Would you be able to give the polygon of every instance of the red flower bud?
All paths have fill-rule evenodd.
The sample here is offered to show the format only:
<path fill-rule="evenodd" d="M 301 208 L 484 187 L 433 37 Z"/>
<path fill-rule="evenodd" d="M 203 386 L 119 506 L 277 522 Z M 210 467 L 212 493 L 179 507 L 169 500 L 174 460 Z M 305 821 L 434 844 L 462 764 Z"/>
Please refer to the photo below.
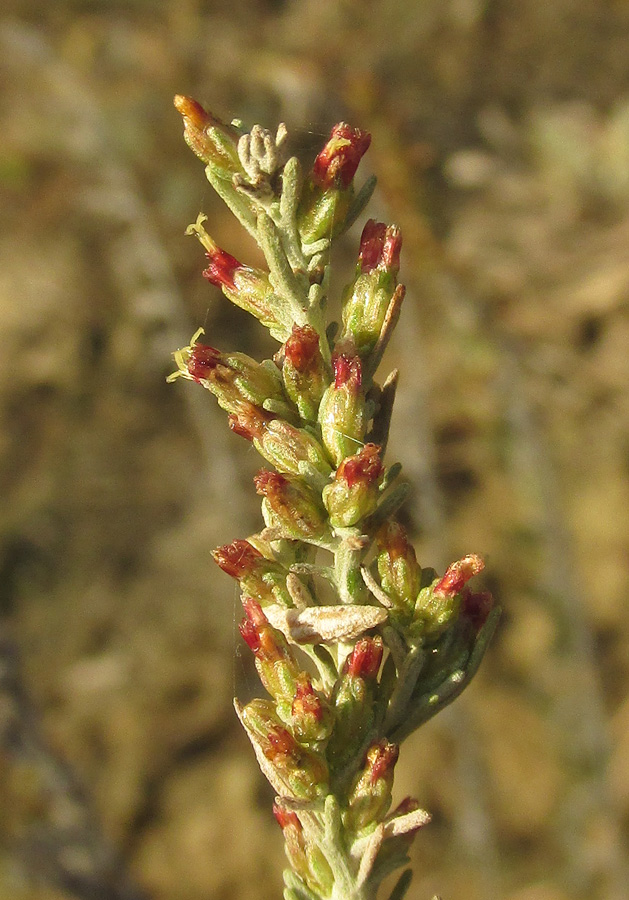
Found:
<path fill-rule="evenodd" d="M 358 484 L 368 487 L 377 483 L 381 477 L 384 470 L 380 455 L 380 446 L 369 442 L 355 455 L 344 460 L 340 465 L 337 471 L 336 478 L 345 480 L 348 488 L 352 488 Z"/>
<path fill-rule="evenodd" d="M 207 380 L 211 372 L 213 372 L 219 363 L 221 354 L 218 350 L 207 345 L 196 343 L 191 346 L 189 355 L 187 361 L 187 371 L 194 380 L 198 382 L 204 379 Z"/>
<path fill-rule="evenodd" d="M 234 280 L 234 275 L 236 270 L 245 268 L 238 260 L 225 251 L 218 247 L 213 251 L 206 254 L 209 261 L 209 266 L 202 272 L 203 276 L 214 285 L 220 287 L 233 291 L 237 290 Z"/>
<path fill-rule="evenodd" d="M 334 385 L 336 389 L 347 386 L 356 392 L 359 392 L 362 382 L 362 364 L 359 357 L 349 357 L 344 354 L 333 355 L 332 362 L 335 380 Z"/>
<path fill-rule="evenodd" d="M 366 762 L 366 767 L 369 772 L 370 783 L 373 787 L 379 779 L 387 777 L 392 778 L 392 771 L 397 761 L 399 754 L 399 747 L 395 744 L 384 741 L 372 746 L 367 753 Z"/>
<path fill-rule="evenodd" d="M 372 135 L 359 129 L 355 129 L 345 123 L 339 123 L 333 127 L 330 138 L 315 160 L 312 176 L 314 182 L 323 188 L 338 187 L 347 188 L 353 180 L 356 170 L 361 159 L 369 147 Z"/>
<path fill-rule="evenodd" d="M 369 273 L 376 269 L 380 269 L 395 276 L 399 270 L 399 264 L 402 241 L 400 230 L 395 226 L 389 226 L 371 219 L 366 224 L 361 235 L 360 248 L 358 260 L 360 273 Z"/>
<path fill-rule="evenodd" d="M 235 540 L 234 542 L 217 548 L 212 554 L 216 562 L 223 571 L 232 577 L 239 579 L 256 571 L 264 558 L 258 550 L 245 540 Z"/>
<path fill-rule="evenodd" d="M 283 830 L 289 827 L 296 828 L 300 833 L 302 829 L 301 823 L 295 812 L 279 805 L 276 803 L 273 804 L 273 814 L 276 820 L 282 829 Z"/>
<path fill-rule="evenodd" d="M 346 673 L 354 677 L 360 677 L 364 679 L 373 679 L 377 676 L 383 656 L 383 643 L 382 639 L 379 635 L 374 637 L 369 637 L 361 639 L 357 642 L 346 662 L 345 667 Z"/>
<path fill-rule="evenodd" d="M 475 554 L 471 554 L 450 565 L 443 576 L 433 588 L 433 593 L 451 597 L 461 592 L 468 581 L 474 576 L 480 573 L 484 568 L 484 562 L 481 557 Z"/>
<path fill-rule="evenodd" d="M 300 373 L 305 373 L 317 363 L 320 357 L 319 344 L 319 336 L 311 325 L 299 326 L 295 325 L 291 334 L 284 345 L 285 358 L 289 360 L 294 369 Z"/>

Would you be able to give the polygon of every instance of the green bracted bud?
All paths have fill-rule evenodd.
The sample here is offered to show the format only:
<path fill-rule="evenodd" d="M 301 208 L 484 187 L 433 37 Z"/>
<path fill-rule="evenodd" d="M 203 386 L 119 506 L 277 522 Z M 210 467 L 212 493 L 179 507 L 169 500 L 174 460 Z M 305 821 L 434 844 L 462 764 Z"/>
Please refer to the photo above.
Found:
<path fill-rule="evenodd" d="M 255 656 L 255 662 L 262 684 L 278 705 L 277 711 L 283 721 L 290 721 L 292 703 L 296 693 L 296 686 L 301 674 L 300 668 L 290 652 L 287 642 L 281 632 L 271 626 L 258 603 L 250 598 L 243 598 L 243 605 L 246 616 L 239 625 L 241 635 Z"/>
<path fill-rule="evenodd" d="M 302 241 L 306 244 L 312 243 L 322 238 L 332 238 L 343 228 L 353 197 L 353 179 L 360 160 L 370 145 L 371 137 L 368 133 L 352 128 L 344 122 L 333 127 L 329 141 L 316 158 L 310 178 L 304 190 L 298 212 L 297 223 Z"/>
<path fill-rule="evenodd" d="M 225 573 L 238 580 L 243 594 L 258 601 L 262 607 L 276 603 L 289 608 L 294 605 L 286 586 L 287 570 L 277 562 L 264 556 L 259 550 L 246 540 L 236 540 L 231 543 L 218 548 L 212 554 L 216 563 Z"/>
<path fill-rule="evenodd" d="M 264 758 L 263 771 L 275 789 L 279 792 L 281 784 L 285 784 L 296 799 L 313 801 L 326 795 L 329 789 L 329 774 L 326 762 L 322 755 L 301 745 L 280 720 L 271 701 L 254 700 L 240 711 L 241 720 L 255 749 L 259 759 Z"/>
<path fill-rule="evenodd" d="M 291 334 L 284 346 L 284 354 L 282 373 L 286 393 L 298 409 L 301 418 L 308 422 L 315 422 L 322 396 L 330 380 L 319 346 L 319 336 L 313 327 L 308 325 L 300 326 L 295 325 Z"/>
<path fill-rule="evenodd" d="M 345 828 L 354 833 L 375 825 L 382 821 L 390 807 L 394 770 L 399 754 L 398 745 L 383 740 L 371 746 L 367 752 L 363 770 L 355 777 L 348 798 L 348 807 L 343 817 Z"/>
<path fill-rule="evenodd" d="M 291 476 L 265 470 L 261 470 L 254 478 L 257 493 L 264 497 L 262 508 L 266 526 L 276 530 L 281 537 L 287 539 L 309 541 L 320 539 L 329 532 L 327 514 L 322 504 L 320 495 L 316 492 L 299 476 Z"/>
<path fill-rule="evenodd" d="M 174 356 L 179 370 L 169 377 L 172 381 L 177 375 L 200 383 L 215 395 L 220 406 L 230 413 L 238 413 L 241 409 L 244 401 L 261 408 L 266 400 L 285 401 L 280 372 L 273 363 L 261 364 L 242 353 L 225 354 L 208 345 L 199 343 L 197 339 L 204 332 L 200 328 L 193 337 L 189 346 L 175 352 Z"/>
<path fill-rule="evenodd" d="M 300 821 L 296 813 L 283 807 L 276 803 L 273 807 L 274 816 L 282 829 L 285 841 L 285 852 L 293 869 L 311 889 L 321 896 L 327 896 L 331 893 L 334 882 L 334 876 L 325 856 L 319 847 L 307 841 Z"/>
<path fill-rule="evenodd" d="M 416 558 L 415 550 L 408 540 L 405 528 L 395 520 L 389 520 L 383 525 L 377 535 L 377 545 L 378 551 L 377 564 L 381 586 L 392 602 L 397 611 L 405 613 L 410 617 L 414 609 L 421 582 L 421 570 Z"/>
<path fill-rule="evenodd" d="M 377 688 L 377 678 L 383 655 L 383 643 L 380 636 L 363 638 L 358 641 L 346 661 L 334 692 L 333 700 L 336 723 L 327 750 L 327 757 L 331 767 L 339 772 L 360 753 L 369 737 L 375 718 L 375 699 Z"/>
<path fill-rule="evenodd" d="M 295 692 L 291 707 L 291 718 L 290 723 L 292 731 L 300 742 L 310 744 L 319 742 L 328 738 L 332 730 L 334 722 L 331 710 L 328 704 L 314 689 L 308 673 L 302 672 L 297 680 Z"/>
<path fill-rule="evenodd" d="M 399 258 L 402 240 L 399 229 L 394 226 L 387 226 L 372 219 L 367 222 L 362 234 L 355 280 L 344 290 L 342 315 L 343 329 L 341 343 L 352 342 L 360 356 L 364 358 L 373 350 L 381 334 L 386 315 L 397 288 L 397 274 L 399 270 Z"/>
<path fill-rule="evenodd" d="M 237 145 L 238 135 L 236 130 L 208 112 L 197 101 L 182 95 L 175 95 L 174 104 L 184 120 L 184 139 L 192 151 L 206 164 L 211 163 L 222 176 L 229 179 L 235 174 L 245 174 L 239 159 Z"/>
<path fill-rule="evenodd" d="M 273 419 L 257 434 L 253 435 L 253 443 L 260 454 L 280 472 L 284 474 L 301 475 L 303 470 L 301 464 L 305 464 L 321 476 L 322 480 L 328 480 L 332 470 L 328 455 L 320 443 L 309 431 L 295 427 L 280 419 Z"/>
<path fill-rule="evenodd" d="M 342 353 L 333 356 L 334 381 L 327 389 L 321 401 L 318 418 L 320 423 L 323 443 L 337 466 L 347 457 L 355 455 L 363 445 L 367 424 L 365 397 L 362 388 L 362 368 L 360 358 L 356 356 L 351 358 Z"/>
<path fill-rule="evenodd" d="M 343 460 L 336 471 L 333 481 L 323 489 L 322 497 L 329 514 L 332 526 L 336 528 L 348 528 L 353 526 L 376 510 L 379 494 L 379 486 L 382 480 L 383 468 L 380 456 L 380 448 L 374 444 L 366 444 L 358 453 Z"/>
<path fill-rule="evenodd" d="M 465 585 L 473 576 L 480 573 L 484 567 L 484 562 L 478 555 L 471 554 L 452 564 L 442 578 L 435 579 L 430 585 L 422 587 L 416 600 L 413 621 L 409 630 L 412 635 L 425 637 L 432 640 L 442 634 L 458 617 L 463 596 L 467 590 Z"/>

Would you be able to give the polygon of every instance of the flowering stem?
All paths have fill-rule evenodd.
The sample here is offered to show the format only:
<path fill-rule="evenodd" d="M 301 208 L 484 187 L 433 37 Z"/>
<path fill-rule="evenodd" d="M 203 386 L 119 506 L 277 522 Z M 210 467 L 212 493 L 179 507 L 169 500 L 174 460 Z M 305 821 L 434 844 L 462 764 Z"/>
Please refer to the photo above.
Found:
<path fill-rule="evenodd" d="M 253 443 L 267 465 L 254 478 L 266 526 L 258 533 L 213 552 L 219 567 L 239 581 L 245 615 L 239 630 L 252 652 L 267 697 L 234 706 L 263 772 L 277 794 L 274 812 L 284 834 L 289 867 L 284 874 L 286 900 L 375 900 L 382 879 L 407 863 L 413 836 L 430 818 L 411 797 L 389 811 L 400 741 L 457 696 L 475 674 L 499 615 L 488 593 L 472 593 L 467 582 L 484 568 L 480 557 L 471 554 L 452 564 L 443 576 L 420 566 L 396 513 L 408 494 L 408 485 L 398 482 L 401 465 L 383 463 L 398 374 L 393 372 L 380 387 L 373 379 L 400 313 L 405 288 L 397 280 L 401 242 L 399 228 L 370 220 L 364 227 L 354 276 L 343 292 L 341 326 L 324 319 L 330 283 L 330 247 L 362 211 L 375 187 L 371 178 L 356 192 L 353 179 L 371 136 L 344 123 L 337 124 L 306 177 L 296 158 L 285 159 L 286 129 L 280 125 L 275 136 L 258 125 L 240 135 L 187 97 L 176 97 L 190 147 L 205 162 L 207 178 L 263 251 L 269 271 L 250 268 L 220 248 L 205 230 L 203 215 L 187 230 L 198 237 L 210 262 L 203 275 L 264 325 L 281 345 L 274 357 L 261 363 L 239 352 L 225 353 L 200 342 L 201 330 L 175 356 L 178 376 L 198 383 L 214 394 L 233 431 Z M 390 900 L 401 900 L 410 882 L 410 871 L 402 872 Z"/>

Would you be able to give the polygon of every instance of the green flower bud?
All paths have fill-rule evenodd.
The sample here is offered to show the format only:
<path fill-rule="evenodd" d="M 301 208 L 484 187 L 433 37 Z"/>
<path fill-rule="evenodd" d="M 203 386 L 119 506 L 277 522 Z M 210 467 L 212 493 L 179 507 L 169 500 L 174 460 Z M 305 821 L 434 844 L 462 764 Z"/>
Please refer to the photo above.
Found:
<path fill-rule="evenodd" d="M 358 453 L 343 460 L 339 466 L 332 482 L 324 487 L 322 497 L 330 518 L 330 522 L 334 528 L 344 528 L 351 527 L 373 512 L 377 505 L 379 493 L 379 485 L 382 479 L 383 468 L 380 456 L 380 448 L 374 444 L 366 444 Z"/>
<path fill-rule="evenodd" d="M 405 529 L 397 521 L 391 520 L 384 523 L 377 535 L 378 552 L 377 563 L 381 586 L 393 603 L 396 610 L 412 614 L 420 587 L 421 569 L 418 564 L 413 546 L 409 543 Z"/>
<path fill-rule="evenodd" d="M 335 726 L 327 750 L 327 756 L 331 766 L 338 772 L 360 752 L 369 736 L 375 720 L 375 699 L 377 688 L 377 677 L 383 654 L 383 642 L 379 636 L 360 639 L 347 659 L 335 688 L 333 699 L 335 718 Z"/>
<path fill-rule="evenodd" d="M 186 96 L 176 95 L 173 103 L 184 119 L 184 138 L 191 149 L 205 164 L 212 163 L 223 176 L 231 179 L 234 174 L 244 174 L 238 155 L 237 142 L 237 134 L 234 128 L 224 124 L 221 120 L 209 113 L 196 101 Z"/>
<path fill-rule="evenodd" d="M 429 585 L 422 588 L 417 598 L 411 628 L 413 635 L 422 635 L 430 639 L 434 639 L 444 632 L 458 617 L 463 596 L 467 591 L 465 585 L 473 576 L 481 572 L 484 567 L 484 562 L 479 556 L 471 554 L 452 564 L 442 578 L 437 578 Z"/>
<path fill-rule="evenodd" d="M 367 752 L 363 770 L 355 777 L 348 799 L 348 808 L 344 816 L 345 827 L 353 833 L 381 822 L 390 807 L 394 769 L 399 753 L 398 745 L 383 740 L 371 746 Z"/>
<path fill-rule="evenodd" d="M 261 470 L 254 478 L 257 493 L 263 497 L 263 512 L 266 526 L 277 530 L 283 538 L 308 541 L 320 538 L 328 531 L 327 516 L 319 495 L 300 476 L 291 476 L 265 470 Z"/>
<path fill-rule="evenodd" d="M 309 422 L 316 422 L 319 405 L 324 392 L 329 383 L 329 379 L 319 346 L 319 337 L 315 329 L 308 325 L 302 327 L 295 325 L 291 334 L 284 346 L 284 356 L 282 372 L 286 393 L 296 406 L 302 419 Z"/>
<path fill-rule="evenodd" d="M 171 376 L 171 380 L 178 375 L 201 384 L 216 396 L 220 406 L 230 413 L 238 413 L 242 408 L 243 401 L 261 408 L 265 400 L 272 399 L 283 401 L 284 397 L 279 370 L 272 363 L 265 365 L 259 363 L 242 353 L 225 354 L 207 345 L 199 343 L 196 339 L 204 332 L 200 328 L 192 338 L 190 346 L 175 352 L 174 356 L 179 370 Z"/>
<path fill-rule="evenodd" d="M 265 760 L 264 771 L 274 788 L 279 791 L 279 785 L 286 784 L 295 798 L 303 800 L 314 800 L 325 795 L 329 789 L 329 774 L 326 762 L 322 755 L 300 744 L 280 720 L 270 701 L 254 700 L 240 711 L 241 720 L 253 744 L 257 754 Z"/>
<path fill-rule="evenodd" d="M 379 223 L 372 219 L 368 221 L 362 233 L 358 263 L 355 280 L 344 290 L 342 318 L 344 328 L 341 338 L 342 344 L 351 339 L 359 355 L 364 358 L 372 351 L 380 336 L 387 311 L 396 290 L 396 278 L 399 267 L 399 257 L 401 246 L 401 236 L 398 228 Z"/>
<path fill-rule="evenodd" d="M 328 478 L 332 470 L 328 456 L 319 442 L 309 431 L 295 427 L 280 419 L 272 419 L 252 437 L 254 445 L 260 454 L 280 472 L 284 474 L 301 475 L 300 463 L 306 463 L 324 479 Z"/>
<path fill-rule="evenodd" d="M 232 543 L 218 548 L 212 554 L 217 564 L 227 574 L 238 580 L 243 594 L 256 600 L 263 606 L 276 603 L 289 608 L 293 606 L 286 584 L 287 570 L 277 562 L 266 557 L 250 543 L 244 540 L 236 540 Z"/>
<path fill-rule="evenodd" d="M 323 443 L 337 466 L 347 457 L 356 454 L 363 444 L 367 424 L 364 394 L 362 390 L 362 370 L 360 357 L 350 358 L 343 354 L 333 356 L 334 381 L 327 389 L 321 401 L 318 418 L 321 428 Z"/>
<path fill-rule="evenodd" d="M 320 239 L 333 237 L 344 225 L 353 195 L 353 179 L 360 160 L 368 148 L 372 137 L 367 133 L 340 122 L 332 130 L 330 138 L 315 160 L 310 179 L 305 188 L 298 214 L 298 227 L 303 242 L 310 243 Z"/>

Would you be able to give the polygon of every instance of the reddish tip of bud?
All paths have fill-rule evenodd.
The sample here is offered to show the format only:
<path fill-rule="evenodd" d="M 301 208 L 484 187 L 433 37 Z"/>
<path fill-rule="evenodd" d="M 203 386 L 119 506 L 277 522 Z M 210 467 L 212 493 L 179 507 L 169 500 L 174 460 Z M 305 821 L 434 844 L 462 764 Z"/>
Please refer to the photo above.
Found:
<path fill-rule="evenodd" d="M 239 630 L 242 637 L 250 649 L 255 655 L 260 649 L 261 644 L 259 632 L 253 622 L 248 618 L 244 618 L 239 624 Z"/>
<path fill-rule="evenodd" d="M 349 384 L 356 390 L 360 389 L 362 381 L 362 366 L 360 357 L 356 356 L 351 358 L 344 354 L 334 354 L 332 362 L 335 379 L 335 389 Z"/>
<path fill-rule="evenodd" d="M 468 581 L 474 576 L 480 573 L 484 568 L 484 562 L 481 557 L 475 554 L 471 554 L 450 565 L 443 576 L 434 588 L 434 593 L 452 597 L 461 592 Z"/>
<path fill-rule="evenodd" d="M 217 548 L 212 554 L 215 561 L 226 574 L 238 579 L 249 574 L 258 567 L 259 561 L 263 559 L 262 555 L 255 547 L 245 540 L 237 540 L 232 543 Z"/>
<path fill-rule="evenodd" d="M 335 186 L 347 188 L 352 181 L 359 163 L 371 143 L 371 135 L 359 129 L 355 129 L 345 123 L 339 123 L 333 127 L 330 138 L 315 160 L 312 176 L 315 182 L 325 189 Z"/>
<path fill-rule="evenodd" d="M 347 674 L 355 677 L 370 678 L 375 678 L 379 670 L 383 654 L 383 643 L 380 635 L 372 638 L 364 638 L 359 640 L 356 644 L 346 663 L 346 668 Z"/>
<path fill-rule="evenodd" d="M 359 483 L 370 486 L 377 482 L 383 473 L 383 467 L 380 455 L 380 446 L 369 442 L 354 456 L 346 458 L 339 466 L 336 477 L 344 479 L 350 488 Z"/>
<path fill-rule="evenodd" d="M 301 326 L 294 325 L 291 334 L 285 343 L 285 356 L 297 371 L 301 373 L 306 372 L 315 360 L 319 352 L 319 338 L 317 333 L 313 327 L 309 325 Z"/>
<path fill-rule="evenodd" d="M 399 747 L 395 744 L 383 741 L 370 748 L 367 754 L 367 762 L 370 773 L 370 780 L 372 787 L 381 778 L 388 774 L 392 770 L 396 763 L 399 755 Z"/>
<path fill-rule="evenodd" d="M 464 595 L 462 609 L 462 614 L 471 622 L 473 627 L 477 632 L 483 626 L 494 604 L 493 598 L 490 592 L 487 591 L 474 593 L 469 591 Z"/>
<path fill-rule="evenodd" d="M 308 715 L 312 716 L 319 723 L 323 717 L 323 710 L 320 698 L 317 695 L 308 677 L 304 675 L 296 684 L 296 691 L 291 710 L 294 717 L 298 717 Z"/>
<path fill-rule="evenodd" d="M 175 107 L 185 120 L 189 122 L 191 126 L 198 130 L 202 130 L 214 121 L 212 118 L 202 106 L 202 105 L 192 98 L 182 95 L 175 95 L 173 102 Z"/>
<path fill-rule="evenodd" d="M 252 442 L 256 438 L 260 438 L 268 422 L 274 418 L 273 415 L 257 408 L 249 403 L 243 402 L 240 412 L 228 415 L 228 423 L 230 430 Z"/>
<path fill-rule="evenodd" d="M 361 236 L 359 258 L 359 263 L 362 273 L 368 273 L 378 268 L 396 275 L 399 270 L 399 262 L 402 243 L 401 232 L 396 226 L 389 226 L 371 219 L 366 223 Z"/>
<path fill-rule="evenodd" d="M 377 537 L 379 548 L 386 550 L 392 561 L 404 557 L 410 552 L 414 555 L 414 549 L 409 542 L 406 530 L 399 522 L 394 520 L 385 523 L 378 533 Z"/>
<path fill-rule="evenodd" d="M 284 491 L 288 483 L 288 479 L 280 473 L 264 470 L 260 470 L 254 477 L 254 483 L 258 494 L 265 497 L 276 496 Z"/>
<path fill-rule="evenodd" d="M 234 274 L 237 269 L 244 268 L 238 260 L 222 249 L 217 247 L 212 252 L 206 254 L 209 261 L 209 265 L 202 273 L 205 278 L 213 284 L 220 287 L 224 287 L 232 291 L 236 290 L 234 279 Z"/>
<path fill-rule="evenodd" d="M 265 755 L 273 762 L 280 762 L 288 757 L 295 756 L 297 748 L 297 744 L 294 738 L 287 729 L 279 726 L 275 726 L 268 732 L 267 737 L 269 745 L 268 749 L 264 750 Z"/>
<path fill-rule="evenodd" d="M 284 808 L 275 803 L 273 805 L 273 814 L 276 820 L 282 829 L 283 830 L 290 826 L 295 828 L 301 832 L 302 828 L 300 821 L 295 812 Z"/>
<path fill-rule="evenodd" d="M 207 345 L 199 344 L 194 344 L 191 348 L 189 357 L 187 363 L 187 370 L 194 380 L 199 381 L 203 379 L 207 379 L 209 375 L 216 367 L 220 358 L 220 354 L 218 350 Z"/>

